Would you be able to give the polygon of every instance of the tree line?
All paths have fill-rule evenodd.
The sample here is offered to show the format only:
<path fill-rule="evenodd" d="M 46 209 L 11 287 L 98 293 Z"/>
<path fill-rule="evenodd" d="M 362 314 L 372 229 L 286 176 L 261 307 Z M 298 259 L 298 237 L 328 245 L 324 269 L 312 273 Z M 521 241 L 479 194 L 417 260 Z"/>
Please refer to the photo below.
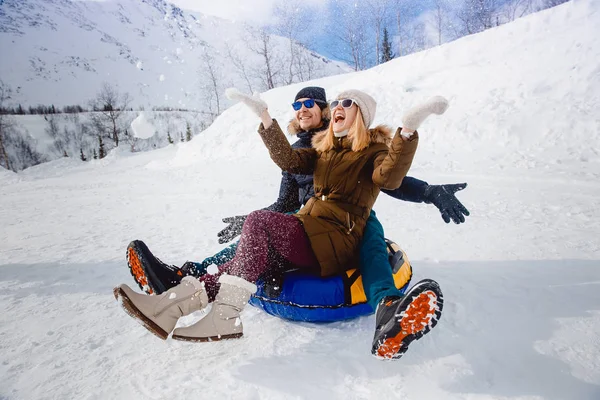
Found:
<path fill-rule="evenodd" d="M 88 109 L 78 105 L 60 108 L 53 105 L 31 107 L 26 110 L 21 105 L 13 106 L 7 105 L 13 92 L 9 86 L 0 79 L 0 166 L 10 170 L 17 171 L 49 160 L 47 156 L 38 152 L 35 148 L 35 140 L 22 133 L 15 117 L 17 115 L 43 115 L 46 122 L 45 133 L 53 140 L 51 151 L 59 156 L 68 157 L 78 157 L 84 161 L 104 158 L 111 149 L 126 143 L 132 152 L 136 151 L 140 140 L 127 128 L 131 121 L 125 118 L 125 111 L 132 111 L 130 94 L 120 91 L 114 86 L 104 82 L 95 98 L 90 100 Z M 167 143 L 174 143 L 174 136 L 182 142 L 191 140 L 193 136 L 191 125 L 187 122 L 185 132 L 177 130 L 168 116 L 167 131 Z M 185 109 L 167 107 L 153 107 L 153 111 L 189 111 Z M 60 128 L 59 119 L 69 123 L 70 129 L 66 125 Z M 80 117 L 80 113 L 87 113 L 85 118 Z M 206 126 L 201 123 L 201 129 Z"/>
<path fill-rule="evenodd" d="M 339 25 L 333 26 L 330 35 L 338 40 L 332 50 L 339 58 L 344 60 L 356 70 L 363 70 L 395 58 L 420 51 L 510 22 L 525 15 L 562 4 L 570 0 L 429 0 L 431 7 L 425 10 L 423 3 L 409 0 L 364 0 L 359 7 L 349 7 L 341 0 L 334 0 L 334 4 L 342 15 Z"/>

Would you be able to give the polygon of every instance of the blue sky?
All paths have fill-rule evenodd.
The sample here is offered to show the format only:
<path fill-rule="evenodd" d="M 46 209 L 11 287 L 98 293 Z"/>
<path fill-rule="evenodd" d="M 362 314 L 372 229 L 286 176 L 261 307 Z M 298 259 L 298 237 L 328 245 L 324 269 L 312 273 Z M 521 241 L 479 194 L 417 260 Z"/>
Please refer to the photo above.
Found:
<path fill-rule="evenodd" d="M 365 1 L 345 0 L 312 0 L 296 1 L 274 0 L 229 0 L 225 1 L 203 0 L 171 0 L 171 2 L 183 8 L 240 22 L 245 22 L 255 25 L 273 25 L 277 20 L 277 6 L 292 7 L 302 25 L 298 39 L 308 44 L 310 48 L 330 58 L 347 61 L 344 52 L 340 47 L 340 41 L 333 36 L 344 17 L 354 6 L 367 17 L 370 13 Z M 431 7 L 431 0 L 419 1 L 412 1 L 404 0 L 405 18 L 412 19 L 416 18 Z M 393 12 L 387 25 L 392 35 L 396 32 L 395 12 Z M 367 25 L 363 29 L 373 36 L 368 40 L 374 44 L 375 40 L 371 26 Z"/>

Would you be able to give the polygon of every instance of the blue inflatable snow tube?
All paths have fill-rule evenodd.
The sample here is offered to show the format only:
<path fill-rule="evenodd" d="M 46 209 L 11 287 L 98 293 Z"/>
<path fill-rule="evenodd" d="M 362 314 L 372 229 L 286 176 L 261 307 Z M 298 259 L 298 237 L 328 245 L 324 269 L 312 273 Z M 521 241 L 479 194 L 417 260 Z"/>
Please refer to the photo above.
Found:
<path fill-rule="evenodd" d="M 375 312 L 367 302 L 363 287 L 362 280 L 358 269 L 352 269 L 343 274 L 325 278 L 297 271 L 285 272 L 276 284 L 262 279 L 257 282 L 258 289 L 256 294 L 251 297 L 250 304 L 262 309 L 271 315 L 294 321 L 319 322 L 329 322 L 346 320 L 370 314 Z M 406 255 L 397 244 L 386 239 L 390 264 L 396 286 L 403 294 L 407 288 L 412 277 L 412 268 Z M 204 268 L 211 264 L 221 265 L 234 257 L 237 243 L 226 248 L 214 256 L 206 259 L 200 266 Z"/>
<path fill-rule="evenodd" d="M 286 272 L 283 276 L 278 296 L 268 295 L 274 291 L 267 289 L 268 284 L 261 280 L 257 281 L 258 291 L 250 300 L 251 304 L 262 309 L 272 315 L 295 321 L 318 322 L 329 322 L 346 320 L 374 313 L 373 309 L 367 302 L 362 283 L 362 277 L 357 269 L 351 269 L 344 274 L 325 278 L 296 271 Z M 393 242 L 388 242 L 388 248 L 390 255 L 390 266 L 393 270 L 395 285 L 403 294 L 406 290 L 412 277 L 412 268 L 405 253 Z"/>

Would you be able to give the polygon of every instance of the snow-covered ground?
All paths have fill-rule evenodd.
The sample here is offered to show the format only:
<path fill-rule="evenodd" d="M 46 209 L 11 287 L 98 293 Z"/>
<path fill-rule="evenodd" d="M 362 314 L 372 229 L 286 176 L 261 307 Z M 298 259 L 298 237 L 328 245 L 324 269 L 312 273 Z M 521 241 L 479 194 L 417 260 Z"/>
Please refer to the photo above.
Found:
<path fill-rule="evenodd" d="M 203 258 L 219 249 L 215 233 L 224 226 L 219 219 L 269 205 L 277 195 L 279 175 L 256 133 L 257 119 L 241 106 L 234 106 L 190 142 L 146 153 L 111 152 L 107 158 L 84 163 L 64 158 L 16 174 L 0 169 L 0 305 L 0 399 L 86 398 L 329 399 L 600 399 L 600 211 L 597 206 L 600 193 L 600 64 L 600 5 L 594 0 L 580 0 L 365 72 L 328 78 L 314 82 L 327 87 L 330 98 L 345 88 L 360 88 L 373 94 L 378 101 L 377 123 L 399 124 L 403 110 L 436 93 L 450 98 L 451 106 L 446 115 L 428 120 L 421 129 L 421 144 L 410 175 L 435 183 L 468 181 L 469 187 L 458 195 L 472 213 L 464 225 L 445 225 L 432 205 L 400 203 L 382 194 L 375 207 L 389 237 L 402 244 L 414 264 L 415 280 L 428 276 L 439 281 L 445 293 L 445 307 L 441 322 L 431 334 L 414 344 L 399 362 L 381 362 L 370 355 L 374 317 L 321 325 L 283 321 L 248 306 L 244 312 L 245 337 L 240 340 L 200 344 L 158 340 L 125 315 L 111 295 L 112 286 L 131 281 L 125 262 L 125 248 L 131 239 L 144 239 L 161 259 L 174 263 Z M 289 103 L 300 86 L 296 85 L 264 93 L 273 115 L 282 123 L 291 117 Z M 186 325 L 198 318 L 196 314 L 185 319 Z"/>

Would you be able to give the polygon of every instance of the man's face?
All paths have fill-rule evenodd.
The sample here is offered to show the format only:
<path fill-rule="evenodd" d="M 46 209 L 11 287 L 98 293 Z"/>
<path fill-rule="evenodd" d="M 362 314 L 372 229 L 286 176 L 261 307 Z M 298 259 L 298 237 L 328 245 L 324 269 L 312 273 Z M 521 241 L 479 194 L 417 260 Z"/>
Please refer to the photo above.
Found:
<path fill-rule="evenodd" d="M 315 105 L 311 108 L 307 108 L 303 103 L 301 109 L 295 112 L 295 117 L 299 124 L 302 130 L 307 131 L 316 128 L 320 126 L 322 122 L 322 114 L 320 108 L 315 101 Z M 296 101 L 303 102 L 309 98 L 307 98 L 301 98 Z"/>

